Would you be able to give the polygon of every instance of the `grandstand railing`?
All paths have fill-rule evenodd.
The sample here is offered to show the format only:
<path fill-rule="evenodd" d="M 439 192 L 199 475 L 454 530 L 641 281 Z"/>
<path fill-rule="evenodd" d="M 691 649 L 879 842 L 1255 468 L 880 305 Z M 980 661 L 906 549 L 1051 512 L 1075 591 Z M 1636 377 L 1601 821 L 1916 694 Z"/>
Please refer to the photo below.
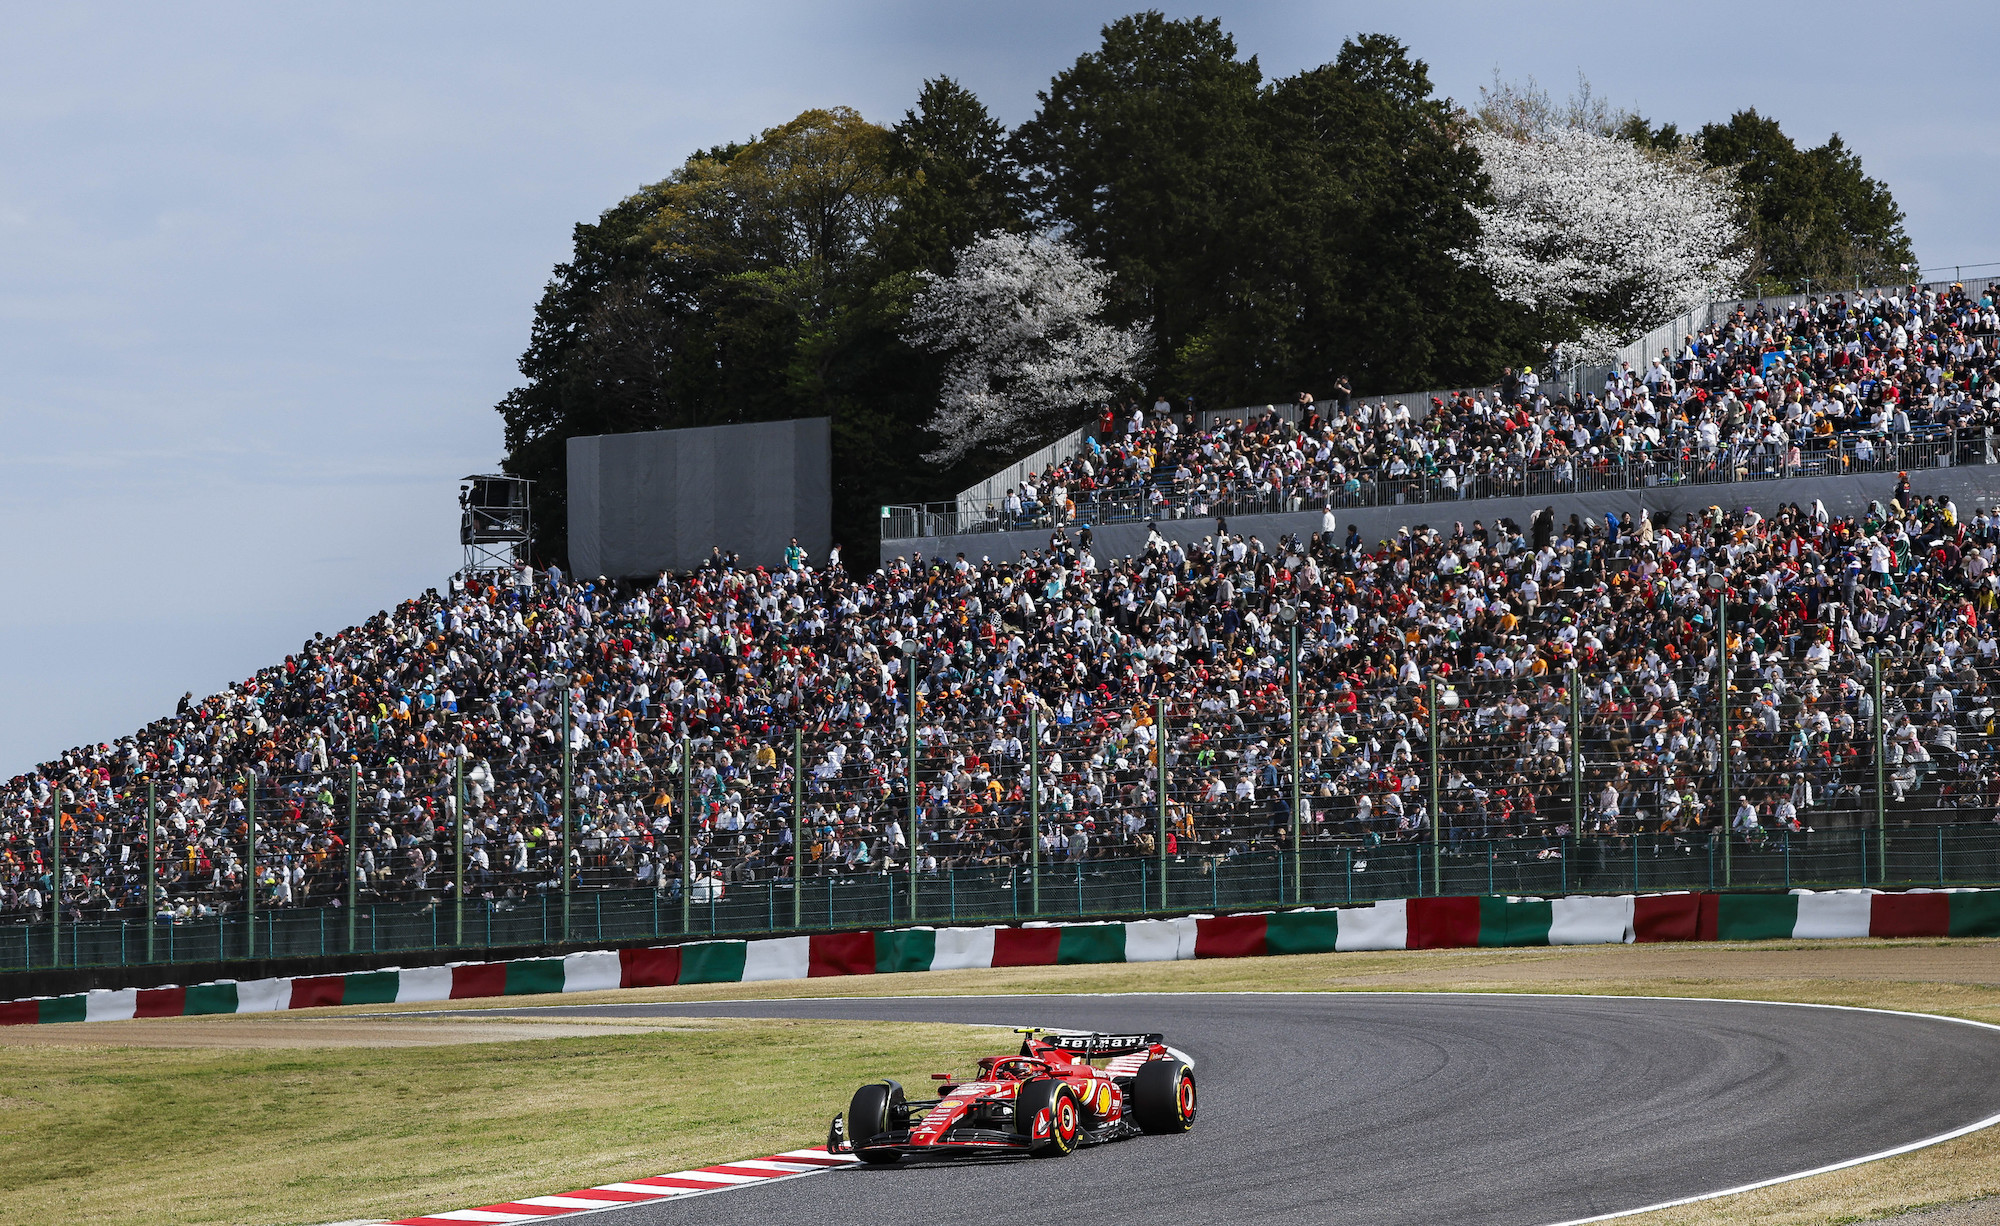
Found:
<path fill-rule="evenodd" d="M 1078 494 L 1063 508 L 1037 504 L 1011 516 L 996 504 L 972 510 L 957 502 L 885 507 L 883 538 L 894 540 L 1101 524 L 1438 503 L 1513 497 L 1534 497 L 1904 471 L 1994 462 L 1992 432 L 1919 426 L 1907 434 L 1835 435 L 1800 443 L 1795 461 L 1788 446 L 1756 444 L 1728 446 L 1706 454 L 1694 446 L 1662 447 L 1597 457 L 1584 456 L 1482 467 L 1449 481 L 1437 472 L 1392 476 L 1380 473 L 1354 474 L 1337 486 L 1209 494 L 1152 482 Z"/>
<path fill-rule="evenodd" d="M 1875 625 L 1851 626 L 1836 585 L 1785 621 L 1748 593 L 1673 608 L 1694 622 L 1662 644 L 1631 640 L 1609 659 L 1587 638 L 1509 636 L 1464 649 L 1453 669 L 1350 671 L 1354 637 L 1323 603 L 1284 604 L 1216 649 L 1206 683 L 1182 659 L 1177 681 L 1138 705 L 1085 688 L 987 705 L 963 700 L 983 680 L 906 656 L 893 695 L 839 699 L 796 728 L 779 705 L 741 711 L 744 737 L 716 729 L 713 693 L 604 713 L 588 726 L 518 717 L 459 757 L 457 713 L 423 705 L 341 726 L 326 761 L 308 751 L 199 783 L 171 758 L 74 795 L 59 794 L 0 851 L 16 882 L 62 877 L 63 907 L 0 911 L 0 967 L 205 960 L 276 954 L 537 945 L 703 933 L 1354 900 L 1410 894 L 1761 886 L 1978 884 L 2000 880 L 2000 658 L 1874 654 Z M 1543 575 L 1545 592 L 1594 583 L 1609 559 L 1576 551 Z M 1934 558 L 1902 550 L 1870 585 L 1924 590 Z M 1715 671 L 1713 626 L 1723 606 L 1747 645 Z M 927 694 L 910 724 L 908 695 Z"/>
<path fill-rule="evenodd" d="M 2000 884 L 2000 828 L 1987 824 L 1873 831 L 1855 828 L 1732 840 L 1729 856 L 1711 833 L 1594 835 L 1503 839 L 1448 839 L 1439 856 L 1425 841 L 1306 845 L 1299 865 L 1283 850 L 1234 855 L 1089 859 L 1048 865 L 955 868 L 924 874 L 856 873 L 701 888 L 683 928 L 677 891 L 592 888 L 572 896 L 572 944 L 791 932 L 796 887 L 806 928 L 833 929 L 1239 909 L 1277 905 L 1338 905 L 1422 895 L 1542 895 L 1738 888 L 1938 887 Z M 157 924 L 154 946 L 159 963 L 558 945 L 562 940 L 561 896 L 546 893 L 516 904 L 473 900 L 464 941 L 454 940 L 452 908 L 435 900 L 379 903 L 360 908 L 352 938 L 340 910 L 294 909 Z M 41 926 L 0 925 L 0 970 L 144 963 L 147 923 L 135 918 L 65 924 L 58 961 Z"/>

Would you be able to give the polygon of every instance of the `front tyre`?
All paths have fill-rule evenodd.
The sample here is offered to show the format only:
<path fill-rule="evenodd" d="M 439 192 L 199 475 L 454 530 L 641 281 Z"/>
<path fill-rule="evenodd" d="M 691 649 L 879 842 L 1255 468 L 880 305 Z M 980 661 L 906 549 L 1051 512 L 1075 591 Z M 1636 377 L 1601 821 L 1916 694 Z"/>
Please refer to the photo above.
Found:
<path fill-rule="evenodd" d="M 1191 1129 L 1197 1106 L 1195 1080 L 1191 1068 L 1180 1060 L 1150 1061 L 1141 1066 L 1135 1077 L 1131 1095 L 1134 1118 L 1144 1132 L 1150 1134 L 1183 1133 Z"/>
<path fill-rule="evenodd" d="M 1030 1137 L 1032 1155 L 1036 1157 L 1064 1157 L 1076 1150 L 1082 1131 L 1082 1110 L 1075 1093 L 1066 1083 L 1050 1079 L 1030 1082 L 1021 1089 L 1016 1101 L 1017 1129 Z"/>
<path fill-rule="evenodd" d="M 877 1164 L 895 1163 L 900 1155 L 894 1148 L 867 1148 L 869 1141 L 877 1135 L 907 1126 L 908 1111 L 902 1086 L 892 1081 L 862 1086 L 853 1096 L 845 1121 L 848 1143 L 863 1162 Z"/>

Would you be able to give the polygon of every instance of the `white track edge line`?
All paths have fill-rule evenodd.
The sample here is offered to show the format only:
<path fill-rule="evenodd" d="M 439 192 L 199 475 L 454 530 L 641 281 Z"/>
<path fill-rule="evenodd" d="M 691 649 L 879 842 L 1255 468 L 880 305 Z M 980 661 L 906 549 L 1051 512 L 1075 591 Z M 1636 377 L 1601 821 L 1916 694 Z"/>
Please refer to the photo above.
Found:
<path fill-rule="evenodd" d="M 1774 1177 L 1730 1188 L 1583 1218 L 1567 1219 L 1547 1226 L 1578 1226 L 1644 1214 L 1731 1196 L 1850 1168 L 1913 1152 L 1965 1136 L 2000 1123 L 2000 1113 L 1951 1131 L 1865 1156 L 1849 1159 L 1808 1170 Z"/>
<path fill-rule="evenodd" d="M 1232 990 L 1207 992 L 987 993 L 742 998 L 716 1001 L 644 1002 L 651 1004 L 715 1005 L 821 1001 L 1012 999 L 1064 996 L 1091 998 L 1113 998 L 1147 996 L 1383 996 L 1390 997 L 1435 996 L 1482 998 L 1678 1001 L 1701 1003 L 1745 1004 L 1855 1012 L 1949 1022 L 2000 1032 L 2000 1024 L 1925 1012 L 1837 1004 L 1728 998 L 1576 993 L 1357 990 L 1289 991 Z M 1927 1148 L 2000 1124 L 2000 1113 L 1953 1130 L 1876 1153 L 1729 1188 L 1625 1210 L 1550 1223 L 1546 1226 L 1578 1226 L 1623 1218 L 1726 1197 L 1862 1165 Z M 620 1006 L 577 1005 L 538 1007 L 577 1009 Z M 790 1179 L 823 1172 L 813 1171 L 779 1178 Z M 579 1210 L 579 1215 L 607 1210 Z"/>

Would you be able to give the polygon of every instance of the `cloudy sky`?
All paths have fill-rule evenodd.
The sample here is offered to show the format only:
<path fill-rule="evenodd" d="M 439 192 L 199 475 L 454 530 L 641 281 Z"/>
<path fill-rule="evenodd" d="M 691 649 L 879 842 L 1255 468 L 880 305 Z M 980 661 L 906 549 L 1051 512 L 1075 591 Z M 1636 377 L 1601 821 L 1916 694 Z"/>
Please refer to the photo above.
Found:
<path fill-rule="evenodd" d="M 695 148 L 749 136 L 810 106 L 845 104 L 892 123 L 928 75 L 954 75 L 1011 124 L 1032 115 L 1036 91 L 1129 7 L 1076 0 L 998 4 L 502 4 L 0 6 L 0 563 L 0 775 L 11 775 L 75 743 L 111 738 L 278 659 L 316 630 L 333 631 L 442 581 L 457 564 L 455 478 L 498 465 L 501 426 L 491 407 L 515 382 L 533 304 L 575 223 L 668 171 Z M 1688 128 L 1754 105 L 1806 143 L 1838 130 L 1897 195 L 1926 266 L 2000 261 L 1992 220 L 2000 187 L 2000 127 L 1980 88 L 1976 49 L 2000 46 L 2000 6 L 1937 4 L 1885 25 L 1880 5 L 1359 3 L 1167 5 L 1173 16 L 1216 15 L 1271 76 L 1331 60 L 1346 36 L 1381 29 L 1409 43 L 1445 94 L 1467 101 L 1498 72 L 1568 91 L 1581 69 L 1612 102 Z"/>

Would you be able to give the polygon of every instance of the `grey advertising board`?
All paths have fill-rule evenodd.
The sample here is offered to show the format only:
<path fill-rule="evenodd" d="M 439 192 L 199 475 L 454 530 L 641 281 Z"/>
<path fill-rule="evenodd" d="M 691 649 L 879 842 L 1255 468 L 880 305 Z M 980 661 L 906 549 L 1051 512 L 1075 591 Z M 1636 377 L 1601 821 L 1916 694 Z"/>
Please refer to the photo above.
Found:
<path fill-rule="evenodd" d="M 830 546 L 830 418 L 809 419 L 570 438 L 567 447 L 569 556 L 574 574 L 628 577 L 693 569 L 707 559 L 715 546 L 739 554 L 744 565 L 782 566 L 786 547 L 795 536 L 814 562 L 823 561 Z"/>

